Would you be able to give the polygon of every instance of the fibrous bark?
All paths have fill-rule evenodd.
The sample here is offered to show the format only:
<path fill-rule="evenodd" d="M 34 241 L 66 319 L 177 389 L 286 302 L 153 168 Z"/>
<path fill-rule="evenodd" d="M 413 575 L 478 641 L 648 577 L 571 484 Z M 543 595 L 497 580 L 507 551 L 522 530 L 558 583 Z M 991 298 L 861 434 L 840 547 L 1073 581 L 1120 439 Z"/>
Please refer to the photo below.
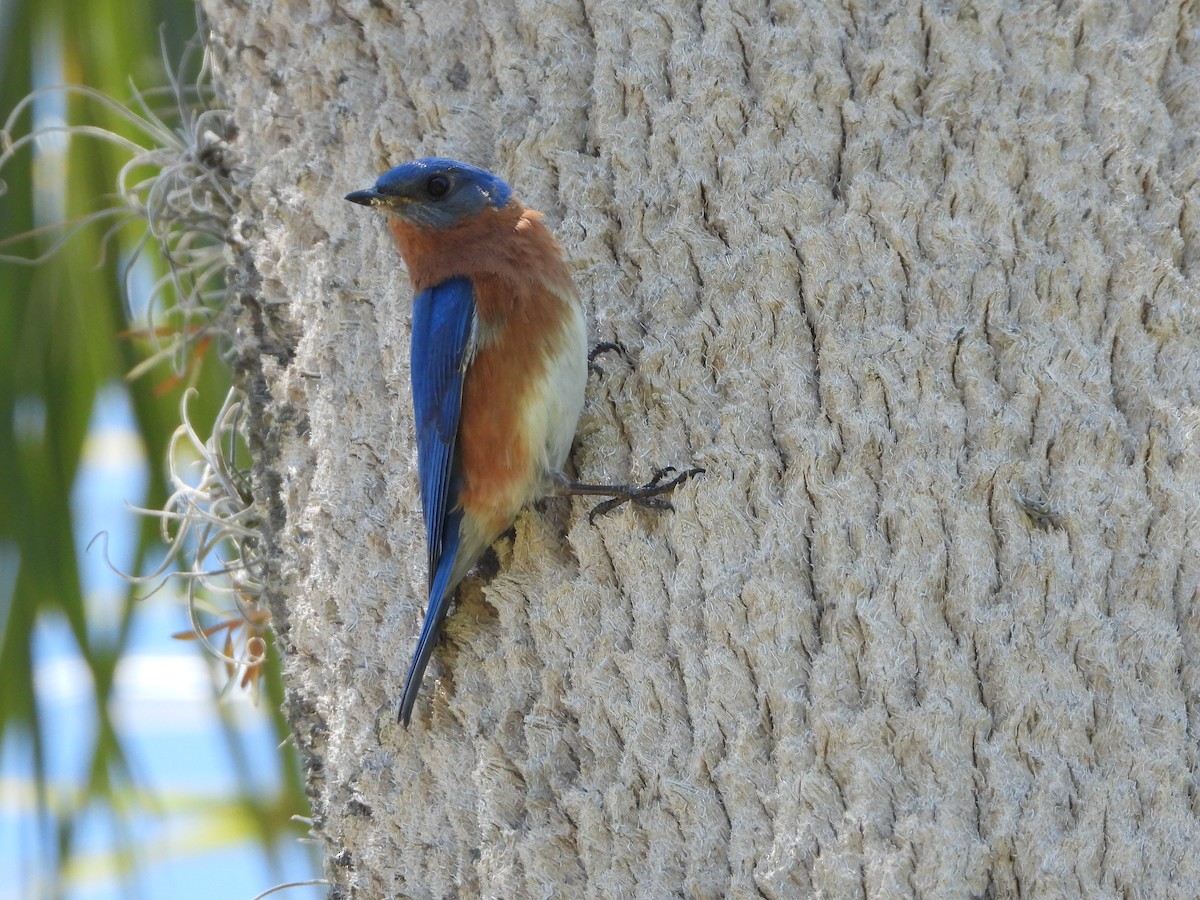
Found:
<path fill-rule="evenodd" d="M 244 376 L 255 394 L 259 500 L 269 508 L 276 573 L 271 604 L 335 896 L 1198 896 L 1200 462 L 1195 451 L 1200 390 L 1200 222 L 1197 6 L 1129 3 L 894 3 L 353 2 L 206 2 L 243 151 L 239 258 Z M 634 479 L 665 463 L 705 466 L 708 475 L 679 491 L 673 516 L 627 510 L 588 525 L 585 504 L 553 500 L 525 513 L 498 548 L 498 573 L 465 586 L 409 732 L 396 725 L 395 704 L 421 616 L 425 576 L 407 367 L 408 285 L 382 223 L 341 200 L 399 161 L 437 153 L 499 171 L 528 205 L 545 210 L 573 264 L 596 340 L 618 340 L 630 353 L 593 378 L 573 461 L 583 478 Z"/>

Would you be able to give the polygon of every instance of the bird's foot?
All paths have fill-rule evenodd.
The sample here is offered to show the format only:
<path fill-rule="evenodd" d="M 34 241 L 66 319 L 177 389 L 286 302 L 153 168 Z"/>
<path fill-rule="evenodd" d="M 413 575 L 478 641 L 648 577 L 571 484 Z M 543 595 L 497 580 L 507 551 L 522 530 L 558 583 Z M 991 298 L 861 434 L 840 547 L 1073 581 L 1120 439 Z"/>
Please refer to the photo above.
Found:
<path fill-rule="evenodd" d="M 649 481 L 642 486 L 603 484 L 590 484 L 570 481 L 564 477 L 559 480 L 557 493 L 561 495 L 606 496 L 610 498 L 596 505 L 589 513 L 589 523 L 594 523 L 595 518 L 606 514 L 627 503 L 660 510 L 674 510 L 673 505 L 666 497 L 678 486 L 689 479 L 705 472 L 704 468 L 691 468 L 681 472 L 671 465 L 657 470 Z"/>

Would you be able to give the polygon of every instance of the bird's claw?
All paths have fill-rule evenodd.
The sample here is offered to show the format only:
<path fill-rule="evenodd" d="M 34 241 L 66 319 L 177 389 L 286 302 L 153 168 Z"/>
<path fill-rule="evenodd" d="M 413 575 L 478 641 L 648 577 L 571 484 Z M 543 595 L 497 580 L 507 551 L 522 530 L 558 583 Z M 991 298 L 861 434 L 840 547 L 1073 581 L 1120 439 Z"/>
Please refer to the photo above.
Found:
<path fill-rule="evenodd" d="M 664 481 L 671 473 L 680 471 L 673 466 L 667 466 L 656 470 L 650 480 L 640 487 L 630 489 L 598 504 L 589 512 L 589 523 L 594 524 L 595 519 L 608 513 L 627 503 L 631 503 L 648 508 L 660 510 L 674 510 L 672 503 L 661 495 L 672 493 L 675 488 L 689 479 L 705 472 L 705 469 L 696 467 L 681 472 L 668 481 Z"/>
<path fill-rule="evenodd" d="M 629 357 L 624 347 L 618 343 L 605 341 L 598 343 L 591 348 L 587 356 L 588 366 L 589 373 L 594 372 L 599 376 L 603 377 L 605 373 L 603 368 L 595 362 L 596 357 L 608 352 L 615 352 L 627 358 Z"/>

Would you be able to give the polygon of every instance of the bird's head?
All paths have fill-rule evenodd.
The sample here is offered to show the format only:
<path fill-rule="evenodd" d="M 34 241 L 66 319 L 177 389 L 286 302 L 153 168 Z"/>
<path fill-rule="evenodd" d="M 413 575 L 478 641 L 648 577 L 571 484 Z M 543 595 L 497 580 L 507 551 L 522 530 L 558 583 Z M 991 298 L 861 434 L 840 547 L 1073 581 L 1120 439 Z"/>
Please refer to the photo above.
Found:
<path fill-rule="evenodd" d="M 415 225 L 438 229 L 452 228 L 484 211 L 487 207 L 502 208 L 509 202 L 512 192 L 508 184 L 497 176 L 483 169 L 451 159 L 434 157 L 420 159 L 402 164 L 382 175 L 373 187 L 346 195 L 346 200 L 391 213 Z"/>

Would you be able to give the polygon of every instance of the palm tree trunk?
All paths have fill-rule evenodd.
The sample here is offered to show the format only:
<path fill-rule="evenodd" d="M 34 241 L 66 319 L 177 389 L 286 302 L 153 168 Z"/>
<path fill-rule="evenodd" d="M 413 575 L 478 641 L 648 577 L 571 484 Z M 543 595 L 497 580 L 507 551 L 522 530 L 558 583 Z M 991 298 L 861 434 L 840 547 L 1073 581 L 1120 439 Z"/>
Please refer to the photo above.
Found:
<path fill-rule="evenodd" d="M 272 609 L 334 896 L 1030 896 L 1199 895 L 1200 459 L 1195 450 L 1200 389 L 1198 5 L 995 3 L 954 4 L 474 2 L 287 4 L 206 2 L 244 157 L 239 237 L 240 361 L 254 400 L 258 485 L 274 567 Z M 498 575 L 465 586 L 407 732 L 396 724 L 396 701 L 421 617 L 425 574 L 407 368 L 409 287 L 382 223 L 341 200 L 398 162 L 438 153 L 497 170 L 527 204 L 544 210 L 571 258 L 596 340 L 618 340 L 630 353 L 593 377 L 573 460 L 581 479 L 632 481 L 667 463 L 709 470 L 679 491 L 672 516 L 625 510 L 588 525 L 585 502 L 546 501 L 498 545 Z"/>

